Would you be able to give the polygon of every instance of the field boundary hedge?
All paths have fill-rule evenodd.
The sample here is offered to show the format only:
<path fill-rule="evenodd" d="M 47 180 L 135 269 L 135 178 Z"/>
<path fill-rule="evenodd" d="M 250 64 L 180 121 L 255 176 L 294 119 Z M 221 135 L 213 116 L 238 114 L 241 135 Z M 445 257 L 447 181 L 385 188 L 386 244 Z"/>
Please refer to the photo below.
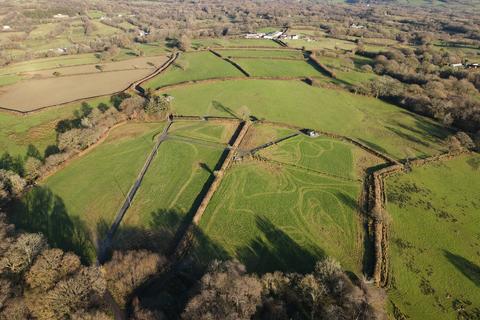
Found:
<path fill-rule="evenodd" d="M 315 65 L 331 78 L 336 79 L 336 75 L 335 72 L 319 61 L 316 57 L 314 53 L 310 53 L 309 56 L 309 60 L 313 62 L 314 66 Z"/>
<path fill-rule="evenodd" d="M 238 148 L 249 129 L 251 124 L 249 121 L 241 121 L 237 130 L 232 138 L 233 142 L 228 150 L 228 153 L 220 166 L 220 169 L 214 173 L 214 177 L 208 189 L 199 206 L 193 215 L 191 221 L 188 225 L 176 244 L 174 244 L 174 248 L 171 255 L 174 260 L 178 260 L 187 253 L 192 244 L 195 237 L 195 231 L 211 199 L 221 183 L 225 174 L 225 172 L 231 164 L 237 152 Z"/>
<path fill-rule="evenodd" d="M 389 248 L 389 221 L 391 217 L 386 209 L 386 203 L 385 180 L 390 176 L 410 171 L 411 167 L 421 167 L 432 163 L 450 160 L 459 156 L 472 153 L 468 150 L 464 149 L 457 151 L 451 151 L 430 157 L 412 160 L 409 164 L 401 164 L 399 163 L 374 171 L 368 179 L 367 187 L 368 197 L 368 211 L 370 222 L 373 226 L 374 250 L 374 255 L 375 259 L 372 277 L 375 284 L 381 287 L 387 287 L 390 283 Z"/>

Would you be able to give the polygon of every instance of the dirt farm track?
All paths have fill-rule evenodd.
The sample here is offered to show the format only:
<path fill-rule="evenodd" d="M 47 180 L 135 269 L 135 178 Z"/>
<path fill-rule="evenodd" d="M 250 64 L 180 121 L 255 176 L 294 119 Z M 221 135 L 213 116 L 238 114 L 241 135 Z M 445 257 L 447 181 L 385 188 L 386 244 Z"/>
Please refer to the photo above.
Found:
<path fill-rule="evenodd" d="M 57 105 L 84 98 L 93 97 L 111 94 L 125 89 L 134 81 L 145 77 L 152 73 L 157 67 L 168 59 L 164 57 L 157 57 L 152 59 L 152 65 L 148 65 L 144 63 L 140 66 L 132 60 L 130 66 L 122 62 L 122 68 L 116 68 L 115 63 L 110 64 L 106 64 L 103 72 L 96 70 L 94 66 L 90 65 L 80 67 L 72 67 L 70 72 L 69 68 L 58 68 L 62 71 L 61 76 L 55 77 L 46 77 L 46 73 L 55 71 L 58 69 L 52 69 L 48 71 L 37 72 L 37 77 L 28 80 L 24 80 L 12 85 L 0 88 L 0 108 L 25 112 L 50 106 Z"/>

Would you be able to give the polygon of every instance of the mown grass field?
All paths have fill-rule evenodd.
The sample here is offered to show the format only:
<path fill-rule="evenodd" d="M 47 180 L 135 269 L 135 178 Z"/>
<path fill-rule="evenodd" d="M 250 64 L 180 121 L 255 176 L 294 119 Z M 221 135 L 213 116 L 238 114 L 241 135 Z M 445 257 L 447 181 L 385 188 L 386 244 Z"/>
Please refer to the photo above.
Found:
<path fill-rule="evenodd" d="M 312 87 L 300 81 L 250 80 L 233 80 L 214 83 L 199 84 L 164 91 L 173 96 L 172 111 L 181 114 L 204 115 L 228 115 L 224 110 L 243 111 L 260 118 L 287 123 L 303 127 L 323 130 L 355 137 L 379 151 L 385 152 L 397 158 L 401 158 L 435 154 L 446 150 L 443 140 L 450 132 L 440 125 L 426 118 L 415 115 L 392 105 L 373 98 L 356 95 L 340 90 Z M 223 108 L 217 108 L 220 104 Z"/>
<path fill-rule="evenodd" d="M 260 59 L 247 59 L 235 58 L 234 61 L 240 65 L 246 72 L 252 76 L 265 77 L 300 77 L 304 76 L 319 77 L 323 77 L 323 74 L 313 66 L 302 60 L 282 60 Z"/>
<path fill-rule="evenodd" d="M 155 77 L 143 85 L 146 88 L 157 88 L 168 85 L 188 81 L 201 80 L 214 78 L 235 77 L 240 77 L 245 76 L 236 67 L 207 51 L 203 51 L 201 52 L 192 52 L 181 54 L 174 64 L 169 67 L 166 71 Z"/>
<path fill-rule="evenodd" d="M 298 132 L 292 129 L 280 127 L 268 124 L 253 124 L 249 129 L 242 142 L 239 149 L 245 150 L 249 150 L 269 142 L 274 141 L 292 134 Z"/>
<path fill-rule="evenodd" d="M 114 129 L 105 142 L 98 146 L 82 157 L 71 161 L 69 165 L 48 178 L 37 187 L 31 190 L 13 209 L 15 222 L 27 230 L 41 231 L 48 236 L 54 246 L 64 247 L 68 238 L 77 236 L 86 240 L 72 248 L 92 260 L 95 256 L 94 247 L 99 227 L 112 222 L 117 211 L 123 203 L 124 196 L 136 178 L 146 158 L 154 144 L 154 136 L 163 130 L 164 123 L 131 123 Z"/>
<path fill-rule="evenodd" d="M 402 313 L 413 319 L 474 319 L 480 309 L 480 234 L 478 226 L 480 225 L 480 156 L 477 154 L 413 169 L 411 173 L 389 178 L 386 182 L 388 203 L 387 207 L 391 220 L 390 253 L 392 276 L 392 285 L 388 291 L 389 301 L 389 310 L 392 315 Z"/>
<path fill-rule="evenodd" d="M 272 49 L 267 50 L 263 49 L 245 49 L 241 50 L 237 49 L 224 49 L 218 50 L 217 48 L 216 52 L 220 53 L 224 57 L 234 57 L 232 58 L 241 57 L 271 58 L 282 58 L 299 59 L 303 59 L 303 53 L 298 50 L 282 50 L 278 49 L 270 50 Z"/>
<path fill-rule="evenodd" d="M 236 165 L 228 171 L 220 187 L 215 194 L 200 222 L 200 229 L 204 236 L 195 250 L 196 256 L 202 261 L 208 261 L 213 258 L 237 258 L 246 265 L 248 270 L 261 273 L 276 270 L 283 270 L 303 272 L 311 271 L 315 261 L 325 255 L 331 255 L 337 258 L 347 270 L 359 272 L 362 252 L 361 245 L 361 232 L 356 211 L 356 199 L 360 191 L 360 183 L 334 179 L 289 167 L 282 167 L 268 163 L 247 161 Z"/>
<path fill-rule="evenodd" d="M 51 145 L 55 145 L 56 141 L 56 136 L 55 127 L 58 121 L 64 119 L 72 118 L 75 110 L 80 109 L 82 101 L 73 103 L 41 111 L 24 116 L 6 112 L 0 111 L 0 150 L 3 152 L 8 152 L 13 155 L 23 157 L 26 153 L 28 145 L 32 144 L 43 154 L 46 148 Z M 94 99 L 85 100 L 90 106 L 95 107 L 100 103 L 105 103 L 110 106 L 110 97 L 103 97 Z"/>
<path fill-rule="evenodd" d="M 305 168 L 319 172 L 323 172 L 348 179 L 358 179 L 357 172 L 354 167 L 354 158 L 355 154 L 352 149 L 354 149 L 351 145 L 344 142 L 324 137 L 320 137 L 312 138 L 302 134 L 284 141 L 260 151 L 258 155 L 277 161 Z"/>

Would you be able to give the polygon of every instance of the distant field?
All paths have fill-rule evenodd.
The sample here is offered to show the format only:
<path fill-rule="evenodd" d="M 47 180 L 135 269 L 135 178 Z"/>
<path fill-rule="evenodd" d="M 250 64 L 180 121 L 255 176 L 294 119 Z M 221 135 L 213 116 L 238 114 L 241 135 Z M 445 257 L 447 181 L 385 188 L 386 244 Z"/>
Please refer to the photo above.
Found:
<path fill-rule="evenodd" d="M 154 143 L 153 136 L 161 132 L 164 123 L 132 123 L 117 128 L 112 131 L 106 141 L 81 158 L 74 160 L 66 167 L 44 181 L 39 187 L 32 190 L 12 210 L 15 222 L 21 227 L 27 230 L 40 231 L 47 235 L 52 245 L 64 248 L 73 237 L 85 238 L 84 242 L 77 244 L 72 248 L 66 248 L 83 254 L 92 261 L 95 256 L 94 245 L 99 227 L 111 223 L 124 198 L 135 179 Z"/>
<path fill-rule="evenodd" d="M 354 57 L 351 59 L 333 57 L 319 56 L 318 60 L 334 71 L 337 79 L 344 83 L 352 85 L 356 85 L 368 82 L 378 77 L 375 73 L 362 71 L 360 68 L 362 65 L 372 63 L 369 59 L 361 57 Z"/>
<path fill-rule="evenodd" d="M 243 110 L 259 118 L 289 123 L 303 127 L 320 129 L 351 136 L 363 141 L 375 149 L 386 152 L 398 158 L 435 154 L 446 150 L 446 146 L 441 139 L 445 138 L 450 132 L 439 124 L 428 119 L 408 112 L 400 108 L 373 98 L 356 95 L 340 90 L 312 87 L 299 81 L 251 80 L 233 80 L 214 83 L 205 83 L 165 91 L 174 96 L 172 107 L 174 112 L 181 114 L 212 115 L 228 115 L 216 106 L 221 105 L 235 111 Z"/>
<path fill-rule="evenodd" d="M 7 112 L 0 111 L 0 151 L 7 152 L 15 156 L 25 156 L 29 144 L 33 145 L 43 154 L 46 148 L 50 145 L 55 145 L 56 137 L 55 126 L 59 120 L 70 118 L 73 116 L 74 111 L 80 108 L 82 101 L 42 111 L 32 114 L 24 116 L 12 114 Z M 95 107 L 102 102 L 110 105 L 109 97 L 103 97 L 99 98 L 84 101 L 93 107 Z"/>
<path fill-rule="evenodd" d="M 348 41 L 331 38 L 320 38 L 310 41 L 301 39 L 297 40 L 285 40 L 290 47 L 300 48 L 304 47 L 308 50 L 327 49 L 333 50 L 336 48 L 346 50 L 350 50 L 356 47 L 355 43 Z"/>
<path fill-rule="evenodd" d="M 147 88 L 158 88 L 167 85 L 188 81 L 209 79 L 213 78 L 236 77 L 240 77 L 245 76 L 236 67 L 211 53 L 212 52 L 204 51 L 200 52 L 192 52 L 181 54 L 177 61 L 164 72 L 143 85 Z"/>
<path fill-rule="evenodd" d="M 215 194 L 200 222 L 200 229 L 206 237 L 217 249 L 212 251 L 212 245 L 200 242 L 195 252 L 201 261 L 207 261 L 213 258 L 237 258 L 246 265 L 248 270 L 261 273 L 282 270 L 304 272 L 311 271 L 316 260 L 325 255 L 332 255 L 340 261 L 347 270 L 361 272 L 361 228 L 357 221 L 356 200 L 360 191 L 360 183 L 334 179 L 290 167 L 282 167 L 268 163 L 247 161 L 236 165 L 228 171 L 219 189 Z"/>
<path fill-rule="evenodd" d="M 243 50 L 235 49 L 221 49 L 215 51 L 226 57 L 234 57 L 232 58 L 241 57 L 246 57 L 269 58 L 271 57 L 276 58 L 282 58 L 299 59 L 303 59 L 303 52 L 296 50 L 281 50 L 277 49 L 273 50 L 251 49 L 241 49 Z"/>
<path fill-rule="evenodd" d="M 271 47 L 276 48 L 281 46 L 272 40 L 266 39 L 243 39 L 241 38 L 237 39 L 219 38 L 214 39 L 198 39 L 192 40 L 192 48 L 207 47 Z"/>
<path fill-rule="evenodd" d="M 99 72 L 94 65 L 51 70 L 47 71 L 35 72 L 44 79 L 35 79 L 22 81 L 12 85 L 0 87 L 0 105 L 4 108 L 22 111 L 30 111 L 44 107 L 56 105 L 84 98 L 92 97 L 110 94 L 125 89 L 134 81 L 142 78 L 153 72 L 156 67 L 151 65 L 147 62 L 155 62 L 155 65 L 159 65 L 165 60 L 164 56 L 159 58 L 139 58 L 136 60 L 105 64 L 105 72 Z M 64 77 L 52 77 L 53 72 L 58 72 L 72 75 Z M 143 69 L 134 69 L 137 65 Z"/>
<path fill-rule="evenodd" d="M 388 306 L 391 314 L 404 314 L 412 319 L 475 319 L 480 309 L 480 235 L 478 226 L 480 225 L 480 155 L 466 156 L 444 162 L 413 169 L 411 173 L 392 177 L 386 181 L 388 202 L 387 209 L 391 217 L 390 255 L 392 272 L 392 287 L 388 290 L 389 302 Z"/>
<path fill-rule="evenodd" d="M 58 68 L 24 73 L 27 76 L 35 77 L 35 79 L 41 78 L 52 77 L 54 72 L 58 72 L 60 76 L 69 75 L 74 75 L 90 73 L 96 73 L 114 71 L 146 69 L 150 70 L 158 67 L 164 63 L 167 59 L 161 55 L 156 57 L 139 57 L 117 62 L 110 62 L 86 65 L 65 67 Z"/>
<path fill-rule="evenodd" d="M 299 77 L 306 76 L 321 77 L 323 74 L 307 62 L 300 60 L 297 61 L 293 60 L 280 60 L 258 59 L 248 59 L 236 58 L 233 60 L 237 63 L 252 76 L 277 77 Z"/>
<path fill-rule="evenodd" d="M 16 73 L 36 71 L 61 67 L 70 66 L 80 65 L 85 64 L 91 64 L 98 63 L 100 60 L 92 52 L 87 54 L 73 55 L 48 58 L 38 59 L 17 63 L 10 66 L 4 68 L 0 68 L 0 74 L 11 74 Z"/>

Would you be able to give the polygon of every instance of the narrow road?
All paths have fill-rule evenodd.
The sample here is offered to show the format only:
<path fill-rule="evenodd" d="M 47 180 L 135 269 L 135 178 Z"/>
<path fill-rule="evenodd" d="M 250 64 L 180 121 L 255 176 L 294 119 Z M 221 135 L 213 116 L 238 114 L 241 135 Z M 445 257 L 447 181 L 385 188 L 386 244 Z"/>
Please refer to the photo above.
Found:
<path fill-rule="evenodd" d="M 173 122 L 169 120 L 167 125 L 164 129 L 162 133 L 157 139 L 157 141 L 148 157 L 147 158 L 136 180 L 130 189 L 126 197 L 122 206 L 117 213 L 115 218 L 110 228 L 102 242 L 100 243 L 97 256 L 97 263 L 102 264 L 106 259 L 106 255 L 108 251 L 111 246 L 113 237 L 127 211 L 130 207 L 133 200 L 142 182 L 145 175 L 157 153 L 159 148 L 163 141 L 165 141 L 167 137 L 169 128 L 170 128 Z"/>
<path fill-rule="evenodd" d="M 132 83 L 127 90 L 132 90 L 136 92 L 139 95 L 143 97 L 145 95 L 145 91 L 141 86 L 143 83 L 153 78 L 161 73 L 165 70 L 180 56 L 180 52 L 176 52 L 173 56 L 158 68 L 154 72 L 143 78 Z"/>

